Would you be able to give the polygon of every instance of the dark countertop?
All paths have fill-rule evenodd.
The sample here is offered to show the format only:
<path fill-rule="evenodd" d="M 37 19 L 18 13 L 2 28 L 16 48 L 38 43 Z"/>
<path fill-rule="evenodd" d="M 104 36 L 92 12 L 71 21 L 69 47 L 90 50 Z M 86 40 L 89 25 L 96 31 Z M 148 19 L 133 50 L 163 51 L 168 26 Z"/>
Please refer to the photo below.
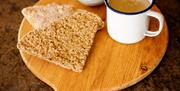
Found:
<path fill-rule="evenodd" d="M 36 2 L 38 1 L 36 0 L 0 0 L 0 91 L 53 91 L 53 89 L 41 81 L 32 74 L 27 68 L 23 62 L 21 57 L 16 47 L 17 39 L 17 35 L 19 26 L 23 17 L 21 13 L 21 9 L 27 6 L 32 5 Z M 169 29 L 169 45 L 167 51 L 160 64 L 155 70 L 155 71 L 139 83 L 124 90 L 122 91 L 180 91 L 180 0 L 156 0 L 157 5 L 165 16 Z"/>

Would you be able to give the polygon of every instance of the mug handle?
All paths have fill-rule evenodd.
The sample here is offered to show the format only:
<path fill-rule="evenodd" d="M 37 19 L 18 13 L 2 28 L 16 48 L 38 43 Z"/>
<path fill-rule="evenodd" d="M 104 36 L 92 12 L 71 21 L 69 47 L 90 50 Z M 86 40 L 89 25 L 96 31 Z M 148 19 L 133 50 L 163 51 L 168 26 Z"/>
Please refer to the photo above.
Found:
<path fill-rule="evenodd" d="M 152 32 L 153 31 L 148 31 L 148 29 L 145 33 L 145 36 L 153 37 L 159 35 L 161 32 L 163 28 L 164 20 L 163 15 L 162 15 L 159 13 L 151 10 L 146 13 L 149 17 L 150 16 L 157 18 L 159 22 L 159 27 L 158 31 Z"/>

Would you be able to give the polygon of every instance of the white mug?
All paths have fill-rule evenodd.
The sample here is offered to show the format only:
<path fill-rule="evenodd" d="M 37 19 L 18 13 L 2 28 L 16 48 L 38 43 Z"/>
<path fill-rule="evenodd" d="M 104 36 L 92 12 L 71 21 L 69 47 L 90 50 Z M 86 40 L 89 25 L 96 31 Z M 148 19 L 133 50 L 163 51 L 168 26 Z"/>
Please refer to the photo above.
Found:
<path fill-rule="evenodd" d="M 149 1 L 151 5 L 147 8 L 145 10 L 133 13 L 127 13 L 116 10 L 111 7 L 109 3 L 109 0 L 105 0 L 105 2 L 107 9 L 107 24 L 108 32 L 111 38 L 121 43 L 128 44 L 136 43 L 142 40 L 146 36 L 153 37 L 159 35 L 163 28 L 164 19 L 162 15 L 160 13 L 150 10 L 154 4 L 154 0 L 149 0 Z M 157 18 L 159 21 L 159 29 L 157 31 L 153 32 L 148 30 L 149 26 L 149 16 Z"/>

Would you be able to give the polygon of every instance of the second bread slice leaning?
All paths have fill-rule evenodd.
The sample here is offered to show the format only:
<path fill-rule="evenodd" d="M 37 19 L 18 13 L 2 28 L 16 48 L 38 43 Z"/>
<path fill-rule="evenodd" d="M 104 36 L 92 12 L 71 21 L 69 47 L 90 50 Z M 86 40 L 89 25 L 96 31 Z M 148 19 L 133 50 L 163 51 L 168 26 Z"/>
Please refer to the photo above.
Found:
<path fill-rule="evenodd" d="M 88 55 L 94 40 L 95 35 L 97 31 L 98 30 L 103 28 L 104 24 L 100 17 L 94 14 L 84 10 L 83 10 L 78 9 L 72 16 L 65 17 L 59 21 L 57 21 L 53 23 L 49 26 L 39 31 L 32 31 L 25 35 L 18 43 L 18 48 L 23 51 L 32 55 L 34 55 L 43 59 L 61 66 L 68 69 L 71 69 L 76 72 L 80 72 L 82 71 L 86 61 Z"/>
<path fill-rule="evenodd" d="M 38 29 L 43 28 L 53 22 L 60 19 L 61 18 L 72 15 L 76 10 L 72 5 L 60 5 L 55 3 L 51 3 L 53 4 L 41 5 L 28 7 L 23 9 L 22 12 L 22 13 L 28 21 L 33 27 L 33 28 Z"/>

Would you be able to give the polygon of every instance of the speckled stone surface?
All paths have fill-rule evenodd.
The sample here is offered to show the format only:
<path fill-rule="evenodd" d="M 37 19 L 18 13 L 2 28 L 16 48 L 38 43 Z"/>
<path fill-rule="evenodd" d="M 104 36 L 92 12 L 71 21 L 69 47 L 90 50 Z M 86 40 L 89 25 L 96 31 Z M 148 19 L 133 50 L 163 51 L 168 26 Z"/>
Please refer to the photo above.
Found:
<path fill-rule="evenodd" d="M 0 0 L 0 91 L 53 91 L 53 89 L 41 81 L 32 74 L 27 68 L 23 62 L 21 57 L 16 47 L 17 39 L 17 35 L 19 26 L 23 17 L 21 13 L 21 9 L 27 6 L 32 5 L 36 2 L 38 1 L 36 0 Z M 124 91 L 180 91 L 180 0 L 156 0 L 157 5 L 165 16 L 169 29 L 169 46 L 165 55 L 160 64 L 155 70 L 155 71 L 143 80 L 137 84 L 128 88 L 123 90 Z"/>

